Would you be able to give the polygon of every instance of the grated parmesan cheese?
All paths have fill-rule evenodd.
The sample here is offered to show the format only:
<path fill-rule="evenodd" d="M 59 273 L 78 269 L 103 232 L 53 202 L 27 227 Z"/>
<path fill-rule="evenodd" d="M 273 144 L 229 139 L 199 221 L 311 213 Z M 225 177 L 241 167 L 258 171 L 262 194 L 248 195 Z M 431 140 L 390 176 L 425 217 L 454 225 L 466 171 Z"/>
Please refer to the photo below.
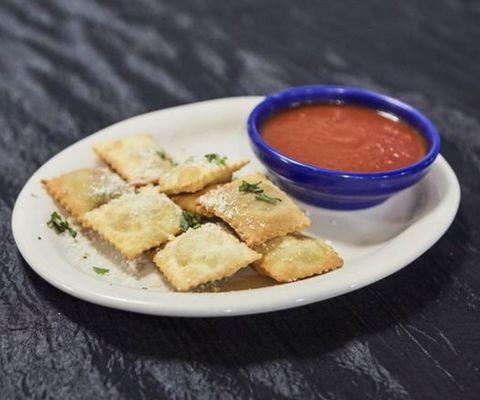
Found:
<path fill-rule="evenodd" d="M 158 269 L 146 254 L 130 261 L 124 257 L 107 242 L 105 241 L 94 232 L 89 230 L 83 230 L 79 225 L 72 221 L 69 221 L 70 225 L 77 231 L 77 235 L 74 239 L 67 235 L 61 235 L 57 236 L 65 256 L 74 267 L 85 273 L 113 284 L 117 284 L 128 287 L 154 289 L 166 292 L 171 290 Z M 98 275 L 93 269 L 93 267 L 105 268 L 110 271 L 103 275 Z"/>

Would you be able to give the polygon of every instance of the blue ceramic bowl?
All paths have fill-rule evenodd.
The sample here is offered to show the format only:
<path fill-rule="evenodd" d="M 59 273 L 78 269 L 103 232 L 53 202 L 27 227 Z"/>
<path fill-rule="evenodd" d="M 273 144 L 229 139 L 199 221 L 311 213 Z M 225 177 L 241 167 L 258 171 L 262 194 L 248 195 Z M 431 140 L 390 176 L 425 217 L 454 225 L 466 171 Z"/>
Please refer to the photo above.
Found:
<path fill-rule="evenodd" d="M 440 147 L 440 138 L 434 125 L 422 113 L 410 106 L 396 99 L 370 91 L 358 88 L 339 86 L 314 85 L 290 88 L 266 97 L 249 115 L 247 126 L 252 148 L 256 155 L 287 192 L 305 202 L 318 206 L 335 209 L 359 209 L 373 206 L 384 201 L 393 194 L 409 187 L 416 183 L 428 172 L 431 165 L 439 153 Z M 260 132 L 261 124 L 273 114 L 281 110 L 302 105 L 320 103 L 338 103 L 360 105 L 395 115 L 418 130 L 428 143 L 428 151 L 425 157 L 416 163 L 401 169 L 376 173 L 352 173 L 325 169 L 291 159 L 275 150 L 264 141 Z"/>

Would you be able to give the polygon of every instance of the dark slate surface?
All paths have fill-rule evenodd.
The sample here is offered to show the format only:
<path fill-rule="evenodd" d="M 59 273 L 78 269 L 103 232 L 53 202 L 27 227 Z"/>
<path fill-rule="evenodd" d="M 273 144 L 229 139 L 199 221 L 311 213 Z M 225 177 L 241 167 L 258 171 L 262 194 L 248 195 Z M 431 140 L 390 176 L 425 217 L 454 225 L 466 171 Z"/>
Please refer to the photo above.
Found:
<path fill-rule="evenodd" d="M 197 398 L 446 399 L 471 399 L 480 397 L 480 231 L 479 227 L 480 173 L 480 3 L 456 0 L 408 1 L 182 1 L 127 0 L 0 1 L 0 190 L 0 398 Z M 425 111 L 439 127 L 444 140 L 443 153 L 460 177 L 463 198 L 459 213 L 451 229 L 427 254 L 399 273 L 362 290 L 335 299 L 289 311 L 242 318 L 199 320 L 150 317 L 106 309 L 80 301 L 56 290 L 33 273 L 16 250 L 10 228 L 11 208 L 24 182 L 43 162 L 66 146 L 111 123 L 146 111 L 217 97 L 267 93 L 293 84 L 337 83 L 358 85 L 392 94 Z"/>

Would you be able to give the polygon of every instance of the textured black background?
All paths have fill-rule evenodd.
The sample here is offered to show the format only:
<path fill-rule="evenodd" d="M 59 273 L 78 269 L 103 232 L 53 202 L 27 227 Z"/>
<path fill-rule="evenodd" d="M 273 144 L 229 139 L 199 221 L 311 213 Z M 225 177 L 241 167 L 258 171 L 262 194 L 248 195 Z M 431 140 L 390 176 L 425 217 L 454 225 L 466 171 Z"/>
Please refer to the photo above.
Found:
<path fill-rule="evenodd" d="M 478 222 L 480 193 L 480 2 L 455 0 L 409 1 L 217 1 L 89 0 L 0 1 L 0 398 L 189 398 L 274 398 L 369 399 L 444 399 L 479 398 L 480 380 L 480 231 Z M 116 121 L 151 110 L 210 98 L 250 94 L 265 94 L 287 86 L 311 83 L 335 83 L 359 85 L 395 95 L 427 113 L 442 131 L 443 153 L 460 178 L 463 199 L 456 221 L 444 237 L 425 255 L 397 274 L 357 292 L 310 306 L 272 314 L 238 318 L 201 320 L 151 317 L 106 309 L 74 299 L 48 285 L 31 271 L 16 250 L 10 228 L 11 207 L 24 182 L 42 163 L 69 144 Z"/>

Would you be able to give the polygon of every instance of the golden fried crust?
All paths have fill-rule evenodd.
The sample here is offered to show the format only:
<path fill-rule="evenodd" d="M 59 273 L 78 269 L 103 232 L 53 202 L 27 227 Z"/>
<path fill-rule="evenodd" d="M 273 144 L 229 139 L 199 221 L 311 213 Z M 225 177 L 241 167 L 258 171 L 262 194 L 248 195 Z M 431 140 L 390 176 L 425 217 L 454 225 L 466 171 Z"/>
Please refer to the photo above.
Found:
<path fill-rule="evenodd" d="M 135 135 L 118 139 L 95 143 L 92 148 L 99 157 L 128 182 L 134 185 L 145 185 L 151 183 L 155 183 L 159 177 L 173 166 L 172 158 L 168 155 L 165 152 L 151 135 Z"/>
<path fill-rule="evenodd" d="M 199 197 L 211 190 L 219 186 L 221 184 L 214 184 L 208 186 L 200 191 L 193 193 L 186 193 L 172 196 L 171 199 L 178 205 L 183 209 L 188 211 L 197 213 L 203 215 L 207 217 L 212 217 L 213 214 L 206 213 L 197 206 L 196 202 Z M 226 181 L 231 181 L 231 176 L 230 174 Z"/>
<path fill-rule="evenodd" d="M 256 173 L 238 179 L 212 190 L 197 199 L 197 205 L 203 213 L 211 213 L 225 221 L 234 229 L 241 239 L 251 246 L 258 245 L 272 238 L 285 235 L 292 232 L 297 232 L 310 225 L 310 220 L 304 215 L 287 195 L 269 181 L 264 175 Z M 249 193 L 238 191 L 243 181 L 250 183 L 259 183 L 259 187 L 263 190 L 266 195 L 279 199 L 272 204 L 258 199 L 255 193 Z"/>
<path fill-rule="evenodd" d="M 137 193 L 124 195 L 100 207 L 89 212 L 84 215 L 85 225 L 95 230 L 129 259 L 136 257 L 145 251 L 162 244 L 180 232 L 181 209 L 166 196 L 153 187 L 145 187 Z"/>
<path fill-rule="evenodd" d="M 328 272 L 343 266 L 343 260 L 333 249 L 320 239 L 311 237 L 301 234 L 291 234 L 286 236 L 272 239 L 258 246 L 254 247 L 254 250 L 262 254 L 262 258 L 253 264 L 254 269 L 261 274 L 271 277 L 279 282 L 290 282 L 311 276 Z"/>
<path fill-rule="evenodd" d="M 100 206 L 117 197 L 132 190 L 119 176 L 111 172 L 106 168 L 85 168 L 66 173 L 54 178 L 41 180 L 47 192 L 71 214 L 76 219 L 81 223 L 85 213 Z"/>
<path fill-rule="evenodd" d="M 203 157 L 189 159 L 168 171 L 158 179 L 158 184 L 161 191 L 170 195 L 182 193 L 193 193 L 203 189 L 209 185 L 228 181 L 231 177 L 232 173 L 246 165 L 250 161 L 246 160 L 237 161 L 223 165 L 218 165 L 217 163 L 208 161 Z"/>
<path fill-rule="evenodd" d="M 179 291 L 187 291 L 201 284 L 223 279 L 233 274 L 256 260 L 260 259 L 261 255 L 252 250 L 243 243 L 216 224 L 208 223 L 196 229 L 191 229 L 167 243 L 163 249 L 158 252 L 154 258 L 154 262 L 170 283 Z"/>

